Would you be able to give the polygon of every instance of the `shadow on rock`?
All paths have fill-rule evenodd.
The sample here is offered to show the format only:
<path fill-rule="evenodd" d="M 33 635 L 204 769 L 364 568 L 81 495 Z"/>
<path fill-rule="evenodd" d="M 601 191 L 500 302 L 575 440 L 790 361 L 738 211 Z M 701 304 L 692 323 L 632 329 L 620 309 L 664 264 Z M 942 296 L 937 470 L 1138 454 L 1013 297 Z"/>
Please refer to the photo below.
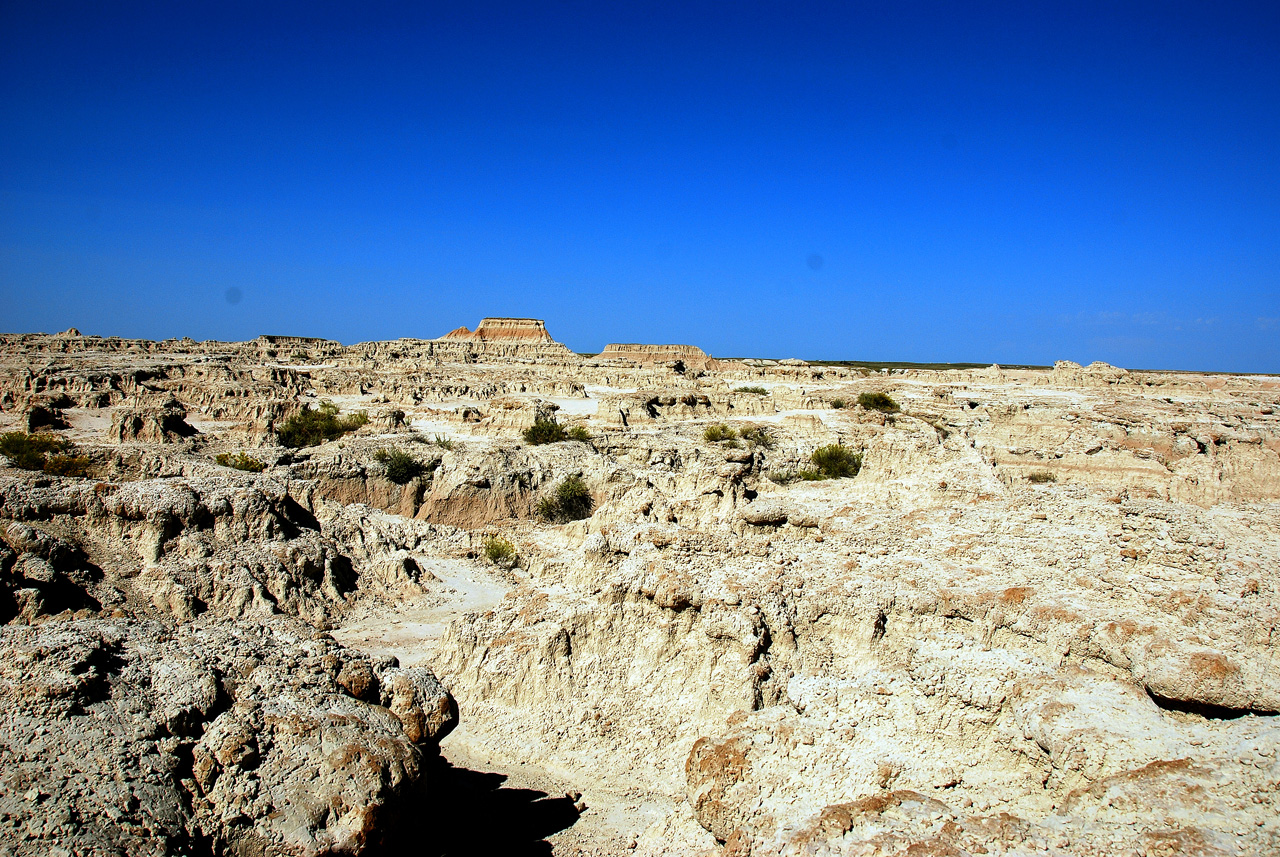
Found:
<path fill-rule="evenodd" d="M 546 838 L 573 825 L 580 817 L 572 799 L 564 795 L 553 797 L 538 790 L 504 787 L 505 775 L 456 767 L 440 756 L 424 760 L 424 775 L 415 791 L 406 796 L 396 818 L 389 826 L 383 846 L 368 852 L 379 857 L 402 855 L 409 857 L 489 857 L 542 857 L 553 852 Z"/>

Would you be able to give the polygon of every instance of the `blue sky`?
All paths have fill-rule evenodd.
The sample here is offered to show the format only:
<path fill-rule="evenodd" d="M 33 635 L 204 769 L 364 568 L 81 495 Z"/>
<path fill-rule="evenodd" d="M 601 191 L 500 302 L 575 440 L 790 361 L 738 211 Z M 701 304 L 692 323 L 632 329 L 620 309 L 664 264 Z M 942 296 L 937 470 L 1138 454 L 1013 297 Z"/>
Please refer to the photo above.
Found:
<path fill-rule="evenodd" d="M 1132 367 L 1280 372 L 1280 4 L 1182 3 L 347 3 L 0 3 L 0 330 L 233 339 L 278 332 L 349 341 L 436 335 L 488 315 L 538 316 L 575 351 L 597 351 L 610 341 L 690 342 L 716 354 L 834 359 L 1035 363 L 1101 360 Z"/>

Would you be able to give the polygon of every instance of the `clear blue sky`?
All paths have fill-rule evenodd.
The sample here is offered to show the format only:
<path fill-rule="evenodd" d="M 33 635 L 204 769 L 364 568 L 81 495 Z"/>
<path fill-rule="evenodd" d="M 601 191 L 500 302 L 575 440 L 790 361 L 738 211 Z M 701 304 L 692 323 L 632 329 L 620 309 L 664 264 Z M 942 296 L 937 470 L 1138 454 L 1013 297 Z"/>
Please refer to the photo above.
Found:
<path fill-rule="evenodd" d="M 540 316 L 554 336 L 580 352 L 614 341 L 691 342 L 719 355 L 1021 363 L 1102 360 L 1129 366 L 1280 372 L 1280 4 L 1186 3 L 474 3 L 0 2 L 0 331 L 55 331 L 71 326 L 103 335 L 240 339 L 267 332 L 320 336 L 346 341 L 435 335 L 488 315 Z"/>

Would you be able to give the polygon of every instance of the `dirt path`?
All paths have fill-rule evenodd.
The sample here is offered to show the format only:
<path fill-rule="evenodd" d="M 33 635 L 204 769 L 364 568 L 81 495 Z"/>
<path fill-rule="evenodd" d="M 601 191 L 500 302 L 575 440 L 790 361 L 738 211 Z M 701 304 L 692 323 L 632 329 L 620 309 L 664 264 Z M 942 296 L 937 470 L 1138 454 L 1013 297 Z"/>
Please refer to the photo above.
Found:
<path fill-rule="evenodd" d="M 418 558 L 420 567 L 441 581 L 443 586 L 434 587 L 431 593 L 403 604 L 393 612 L 385 610 L 359 619 L 332 632 L 335 639 L 347 646 L 374 656 L 396 656 L 405 667 L 422 665 L 434 644 L 438 642 L 449 622 L 465 613 L 483 611 L 495 606 L 512 585 L 477 564 L 461 560 Z"/>

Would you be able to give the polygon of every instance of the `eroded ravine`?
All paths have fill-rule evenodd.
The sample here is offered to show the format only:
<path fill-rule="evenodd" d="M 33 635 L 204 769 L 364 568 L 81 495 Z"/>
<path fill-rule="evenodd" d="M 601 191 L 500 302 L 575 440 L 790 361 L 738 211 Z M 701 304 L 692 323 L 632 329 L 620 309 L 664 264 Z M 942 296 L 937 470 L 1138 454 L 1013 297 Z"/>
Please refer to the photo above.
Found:
<path fill-rule="evenodd" d="M 546 839 L 555 855 L 627 854 L 646 829 L 676 813 L 679 800 L 635 789 L 612 791 L 591 772 L 572 767 L 539 764 L 542 753 L 535 733 L 525 744 L 523 753 L 504 752 L 492 746 L 488 736 L 468 728 L 476 720 L 465 711 L 459 711 L 459 725 L 439 744 L 442 763 L 433 772 L 434 786 L 416 797 L 423 805 L 409 813 L 421 812 L 444 818 L 473 818 L 477 828 L 485 829 L 494 812 L 504 816 L 504 833 L 493 841 L 467 835 L 438 845 L 440 854 L 512 854 Z M 440 647 L 449 623 L 471 624 L 475 615 L 490 613 L 519 580 L 529 581 L 526 572 L 501 571 L 474 561 L 422 558 L 418 565 L 435 579 L 429 595 L 392 607 L 380 609 L 331 632 L 340 643 L 376 658 L 394 657 L 405 667 L 428 666 L 440 658 Z M 458 793 L 449 812 L 442 812 L 438 806 L 440 791 Z"/>

